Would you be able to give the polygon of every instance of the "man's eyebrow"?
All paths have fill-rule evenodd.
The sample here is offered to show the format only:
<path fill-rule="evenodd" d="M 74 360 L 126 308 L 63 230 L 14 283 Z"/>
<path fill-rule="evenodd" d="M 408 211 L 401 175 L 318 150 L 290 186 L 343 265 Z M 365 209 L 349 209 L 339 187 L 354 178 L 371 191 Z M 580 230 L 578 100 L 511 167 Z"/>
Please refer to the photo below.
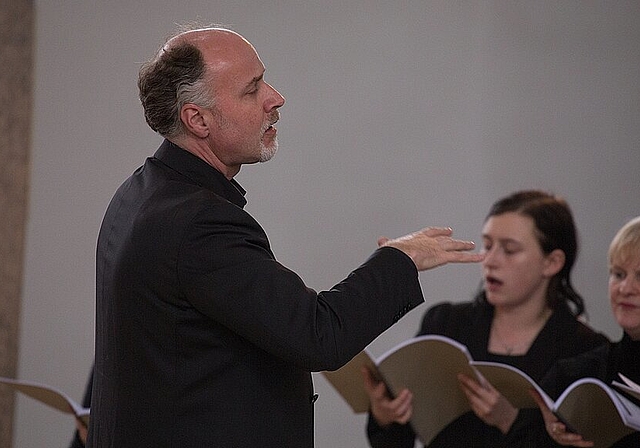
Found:
<path fill-rule="evenodd" d="M 246 87 L 252 87 L 256 85 L 257 85 L 257 83 L 263 79 L 264 73 L 261 74 L 255 77 L 250 81 L 246 84 Z"/>

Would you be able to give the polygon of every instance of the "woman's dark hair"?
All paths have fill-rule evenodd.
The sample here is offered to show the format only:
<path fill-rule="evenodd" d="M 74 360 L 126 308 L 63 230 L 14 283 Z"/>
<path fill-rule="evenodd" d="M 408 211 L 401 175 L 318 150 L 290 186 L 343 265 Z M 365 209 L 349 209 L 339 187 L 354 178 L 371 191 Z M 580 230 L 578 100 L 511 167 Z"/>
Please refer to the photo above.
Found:
<path fill-rule="evenodd" d="M 212 108 L 214 104 L 212 89 L 208 89 L 205 62 L 200 50 L 191 43 L 180 42 L 166 45 L 158 52 L 155 58 L 142 65 L 138 79 L 139 97 L 143 107 L 146 121 L 152 130 L 165 137 L 174 137 L 180 135 L 184 131 L 180 116 L 180 110 L 185 103 L 192 103 L 204 107 Z"/>
<path fill-rule="evenodd" d="M 513 212 L 529 217 L 533 220 L 537 239 L 544 254 L 548 255 L 554 250 L 559 249 L 563 251 L 565 256 L 565 262 L 562 268 L 550 281 L 547 292 L 547 303 L 553 310 L 561 305 L 567 305 L 575 316 L 580 316 L 585 310 L 583 299 L 573 287 L 571 280 L 571 271 L 575 263 L 578 253 L 578 241 L 577 232 L 571 211 L 566 201 L 561 198 L 539 190 L 527 190 L 514 193 L 501 199 L 494 203 L 485 219 L 509 212 Z M 476 296 L 476 300 L 487 301 L 484 289 Z"/>

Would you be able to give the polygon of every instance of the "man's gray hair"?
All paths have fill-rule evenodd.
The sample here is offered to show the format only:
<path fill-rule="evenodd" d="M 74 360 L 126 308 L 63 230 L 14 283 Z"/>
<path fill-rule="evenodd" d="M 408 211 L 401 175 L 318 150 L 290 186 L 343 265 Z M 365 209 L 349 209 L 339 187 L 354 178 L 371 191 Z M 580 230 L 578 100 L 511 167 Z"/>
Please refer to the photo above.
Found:
<path fill-rule="evenodd" d="M 212 108 L 215 103 L 213 90 L 210 85 L 203 56 L 200 50 L 194 45 L 185 41 L 165 45 L 153 59 L 142 65 L 138 79 L 139 95 L 144 111 L 146 121 L 153 130 L 164 137 L 169 138 L 182 135 L 185 131 L 184 126 L 180 118 L 180 110 L 186 104 L 190 103 L 207 108 Z"/>

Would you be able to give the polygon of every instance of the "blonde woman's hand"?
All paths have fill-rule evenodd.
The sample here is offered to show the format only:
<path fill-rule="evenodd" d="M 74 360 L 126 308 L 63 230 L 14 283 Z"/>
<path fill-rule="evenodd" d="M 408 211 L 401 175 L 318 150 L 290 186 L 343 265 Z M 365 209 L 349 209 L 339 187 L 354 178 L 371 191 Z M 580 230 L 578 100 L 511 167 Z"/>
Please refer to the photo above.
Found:
<path fill-rule="evenodd" d="M 530 393 L 538 405 L 542 413 L 545 423 L 545 427 L 550 437 L 557 443 L 564 446 L 587 447 L 592 447 L 594 446 L 593 442 L 584 440 L 581 435 L 567 431 L 566 425 L 559 421 L 559 420 L 548 407 L 538 392 L 534 390 L 529 390 Z"/>

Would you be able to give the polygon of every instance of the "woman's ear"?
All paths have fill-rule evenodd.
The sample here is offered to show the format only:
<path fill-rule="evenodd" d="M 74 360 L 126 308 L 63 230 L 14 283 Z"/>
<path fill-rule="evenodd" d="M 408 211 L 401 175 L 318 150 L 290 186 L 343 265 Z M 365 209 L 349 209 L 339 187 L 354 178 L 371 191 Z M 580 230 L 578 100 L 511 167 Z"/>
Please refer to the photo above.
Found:
<path fill-rule="evenodd" d="M 209 136 L 210 132 L 206 115 L 206 111 L 198 106 L 190 103 L 183 105 L 180 111 L 180 118 L 186 130 L 190 133 L 199 138 L 205 138 Z"/>
<path fill-rule="evenodd" d="M 566 259 L 565 253 L 560 249 L 555 249 L 550 253 L 546 256 L 545 267 L 543 271 L 544 275 L 550 278 L 557 274 L 564 266 Z"/>

